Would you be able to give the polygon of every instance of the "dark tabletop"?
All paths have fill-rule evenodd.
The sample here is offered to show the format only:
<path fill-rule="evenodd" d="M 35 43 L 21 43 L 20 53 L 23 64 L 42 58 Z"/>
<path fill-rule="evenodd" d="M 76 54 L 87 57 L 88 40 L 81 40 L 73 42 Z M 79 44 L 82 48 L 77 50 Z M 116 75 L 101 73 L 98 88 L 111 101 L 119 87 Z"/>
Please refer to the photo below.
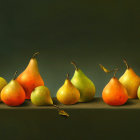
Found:
<path fill-rule="evenodd" d="M 129 99 L 126 104 L 125 104 L 121 106 L 112 106 L 108 105 L 103 102 L 102 98 L 97 98 L 97 97 L 92 100 L 92 101 L 84 103 L 77 103 L 73 105 L 64 105 L 58 102 L 56 98 L 53 98 L 53 100 L 54 104 L 55 104 L 61 108 L 66 109 L 112 109 L 110 110 L 115 109 L 140 109 L 140 100 L 138 99 Z M 16 107 L 12 107 L 8 106 L 3 103 L 0 103 L 0 109 L 21 109 L 19 110 L 26 109 L 55 109 L 55 107 L 47 105 L 45 106 L 37 106 L 32 104 L 30 100 L 26 100 L 25 103 L 20 106 Z"/>
<path fill-rule="evenodd" d="M 32 104 L 28 99 L 25 103 L 19 107 L 9 107 L 1 102 L 0 107 L 0 140 L 32 140 L 93 140 L 91 139 L 98 140 L 135 140 L 139 137 L 140 129 L 140 100 L 136 99 L 132 100 L 128 100 L 126 104 L 122 106 L 110 106 L 104 103 L 101 98 L 96 98 L 92 101 L 87 103 L 78 103 L 74 105 L 63 105 L 57 102 L 54 97 L 54 103 L 65 110 L 70 116 L 67 118 L 60 116 L 55 108 L 51 106 L 36 106 Z"/>

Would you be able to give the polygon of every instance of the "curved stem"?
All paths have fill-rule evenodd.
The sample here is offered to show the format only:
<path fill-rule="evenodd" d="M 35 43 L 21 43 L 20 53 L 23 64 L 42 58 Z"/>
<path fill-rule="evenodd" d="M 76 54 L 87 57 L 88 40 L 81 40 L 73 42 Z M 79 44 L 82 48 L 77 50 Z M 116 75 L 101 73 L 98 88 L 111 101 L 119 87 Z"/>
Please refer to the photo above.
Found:
<path fill-rule="evenodd" d="M 16 79 L 17 75 L 17 70 L 14 74 L 13 79 L 14 81 Z"/>
<path fill-rule="evenodd" d="M 78 70 L 78 68 L 75 62 L 73 61 L 71 61 L 71 64 L 74 65 L 75 69 Z"/>
<path fill-rule="evenodd" d="M 58 114 L 67 118 L 69 117 L 69 114 L 63 110 L 58 106 L 54 104 L 51 105 L 54 106 L 56 109 L 57 107 L 58 113 Z"/>
<path fill-rule="evenodd" d="M 123 62 L 124 62 L 127 68 L 128 70 L 129 68 L 129 66 L 125 58 L 123 58 Z"/>
<path fill-rule="evenodd" d="M 32 58 L 34 58 L 41 53 L 37 52 L 33 54 Z"/>

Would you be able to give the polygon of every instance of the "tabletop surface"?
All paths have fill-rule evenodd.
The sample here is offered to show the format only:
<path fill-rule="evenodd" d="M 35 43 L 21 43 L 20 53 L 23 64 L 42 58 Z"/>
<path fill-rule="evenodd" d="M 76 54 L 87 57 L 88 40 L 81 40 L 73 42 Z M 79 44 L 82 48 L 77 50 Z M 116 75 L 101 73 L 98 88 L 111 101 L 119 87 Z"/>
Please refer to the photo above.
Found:
<path fill-rule="evenodd" d="M 129 99 L 126 104 L 125 104 L 121 106 L 110 106 L 106 104 L 103 102 L 102 98 L 97 97 L 95 98 L 91 101 L 86 103 L 79 103 L 72 105 L 63 105 L 59 103 L 56 99 L 57 98 L 53 98 L 54 104 L 55 104 L 61 108 L 68 109 L 140 109 L 140 100 L 138 99 Z M 56 109 L 55 107 L 51 106 L 36 106 L 32 104 L 30 100 L 26 100 L 21 106 L 16 107 L 12 107 L 8 106 L 3 103 L 0 103 L 0 110 L 3 109 Z"/>

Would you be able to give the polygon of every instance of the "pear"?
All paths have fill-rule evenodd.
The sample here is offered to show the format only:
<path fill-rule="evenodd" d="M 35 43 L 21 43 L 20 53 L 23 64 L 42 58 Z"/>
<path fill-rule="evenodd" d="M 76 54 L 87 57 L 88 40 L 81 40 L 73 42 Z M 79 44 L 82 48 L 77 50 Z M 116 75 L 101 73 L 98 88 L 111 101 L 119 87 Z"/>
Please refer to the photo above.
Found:
<path fill-rule="evenodd" d="M 1 91 L 7 84 L 7 82 L 4 78 L 0 77 L 0 93 Z M 0 102 L 1 100 L 1 95 L 0 97 Z"/>
<path fill-rule="evenodd" d="M 14 78 L 2 89 L 1 94 L 1 100 L 6 104 L 10 106 L 18 106 L 22 104 L 23 102 L 24 104 L 25 98 L 25 92 L 21 85 L 14 79 L 16 78 Z M 15 77 L 17 72 L 16 72 L 14 77 Z"/>
<path fill-rule="evenodd" d="M 137 95 L 140 100 L 140 86 L 139 86 L 137 91 Z"/>
<path fill-rule="evenodd" d="M 69 75 L 67 73 L 67 79 L 65 81 L 63 86 L 57 91 L 57 95 L 56 96 L 59 102 L 63 104 L 69 105 L 77 103 L 80 98 L 80 93 L 78 89 L 74 87 L 74 86 L 69 79 Z"/>
<path fill-rule="evenodd" d="M 137 98 L 137 91 L 140 84 L 140 77 L 137 75 L 136 74 L 133 70 L 133 69 L 129 67 L 125 59 L 123 60 L 127 67 L 126 71 L 125 72 L 120 78 L 119 80 L 124 86 L 127 90 L 128 94 L 128 98 Z"/>
<path fill-rule="evenodd" d="M 80 97 L 79 102 L 86 102 L 90 101 L 94 98 L 95 94 L 95 86 L 93 82 L 82 72 L 83 71 L 79 69 L 74 62 L 70 62 L 75 66 L 75 72 L 71 80 L 72 84 L 80 91 Z"/>
<path fill-rule="evenodd" d="M 31 96 L 31 101 L 34 105 L 41 106 L 49 105 L 53 106 L 58 109 L 59 116 L 60 115 L 65 117 L 69 117 L 69 114 L 56 105 L 52 103 L 54 102 L 53 101 L 50 95 L 50 93 L 49 89 L 45 86 L 39 86 L 37 87 L 32 91 Z"/>
<path fill-rule="evenodd" d="M 53 103 L 52 98 L 51 98 L 49 89 L 45 86 L 41 86 L 37 87 L 32 91 L 31 96 L 31 102 L 36 105 L 40 106 L 41 105 L 52 105 Z"/>
<path fill-rule="evenodd" d="M 127 90 L 125 88 L 119 81 L 115 76 L 117 71 L 118 71 L 118 69 L 114 69 L 115 73 L 114 72 L 114 77 L 112 77 L 108 84 L 107 84 L 103 90 L 102 95 L 103 101 L 107 104 L 114 106 L 117 106 L 125 104 L 127 102 L 128 98 Z M 111 72 L 113 71 L 109 71 L 101 65 L 100 65 L 103 70 L 107 73 Z"/>
<path fill-rule="evenodd" d="M 34 54 L 30 60 L 29 64 L 28 65 L 24 71 L 18 76 L 16 80 L 17 80 L 24 89 L 26 94 L 26 99 L 30 99 L 31 92 L 37 87 L 40 86 L 44 86 L 44 82 L 39 72 L 38 66 L 36 58 L 36 55 L 38 55 L 38 52 Z"/>

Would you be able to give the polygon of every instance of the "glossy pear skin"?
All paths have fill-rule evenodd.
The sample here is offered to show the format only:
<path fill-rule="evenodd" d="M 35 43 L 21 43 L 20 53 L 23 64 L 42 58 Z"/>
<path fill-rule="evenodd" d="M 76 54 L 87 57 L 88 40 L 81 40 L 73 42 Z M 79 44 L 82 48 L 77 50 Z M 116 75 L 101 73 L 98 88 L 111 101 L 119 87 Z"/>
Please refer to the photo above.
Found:
<path fill-rule="evenodd" d="M 74 75 L 71 80 L 71 81 L 74 86 L 80 91 L 80 97 L 79 102 L 85 102 L 89 101 L 93 99 L 95 95 L 95 86 L 91 80 L 79 69 L 77 71 L 76 69 Z"/>
<path fill-rule="evenodd" d="M 4 78 L 0 77 L 0 93 L 1 91 L 7 84 L 7 82 Z M 0 97 L 0 102 L 1 100 L 1 95 Z"/>
<path fill-rule="evenodd" d="M 68 105 L 77 103 L 80 98 L 80 94 L 77 88 L 75 88 L 69 79 L 66 79 L 63 86 L 59 89 L 56 96 L 59 102 L 63 104 L 67 104 Z"/>
<path fill-rule="evenodd" d="M 18 76 L 16 80 L 19 82 L 24 89 L 26 94 L 26 99 L 30 99 L 31 92 L 37 87 L 40 86 L 44 86 L 44 82 L 41 76 L 40 75 L 38 68 L 37 60 L 35 58 L 31 58 L 31 59 L 28 65 L 24 71 Z"/>
<path fill-rule="evenodd" d="M 31 102 L 36 105 L 40 106 L 41 105 L 52 105 L 53 103 L 52 98 L 51 98 L 49 89 L 45 86 L 41 86 L 37 87 L 32 91 L 31 96 Z"/>
<path fill-rule="evenodd" d="M 140 84 L 140 77 L 137 75 L 136 74 L 132 69 L 133 68 L 128 68 L 125 72 L 120 78 L 119 80 L 127 90 L 128 94 L 128 98 L 137 98 L 137 91 Z"/>
<path fill-rule="evenodd" d="M 105 103 L 111 105 L 117 106 L 118 105 L 122 105 L 126 103 L 128 99 L 128 96 L 127 91 L 123 85 L 121 84 L 117 78 L 113 77 L 105 87 L 103 90 L 102 95 L 102 97 Z"/>
<path fill-rule="evenodd" d="M 25 100 L 25 92 L 21 85 L 15 80 L 12 80 L 2 89 L 1 94 L 1 100 L 6 104 L 10 106 L 18 106 L 22 104 Z"/>

